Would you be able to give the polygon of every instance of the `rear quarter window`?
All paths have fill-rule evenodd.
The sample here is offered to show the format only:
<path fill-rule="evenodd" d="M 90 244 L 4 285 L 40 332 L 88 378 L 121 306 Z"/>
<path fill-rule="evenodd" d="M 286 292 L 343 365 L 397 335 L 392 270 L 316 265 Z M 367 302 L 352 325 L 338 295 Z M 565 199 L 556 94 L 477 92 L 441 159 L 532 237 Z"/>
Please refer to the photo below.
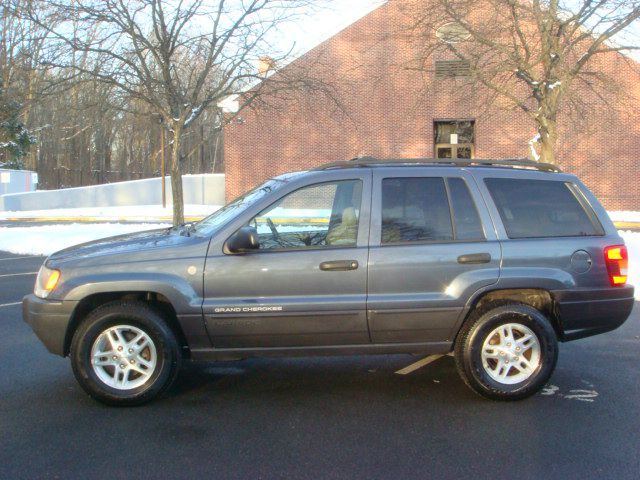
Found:
<path fill-rule="evenodd" d="M 485 182 L 498 210 L 509 239 L 580 236 L 599 236 L 604 235 L 603 229 L 590 206 L 585 201 L 577 187 L 571 183 L 558 181 L 503 178 L 486 178 Z"/>

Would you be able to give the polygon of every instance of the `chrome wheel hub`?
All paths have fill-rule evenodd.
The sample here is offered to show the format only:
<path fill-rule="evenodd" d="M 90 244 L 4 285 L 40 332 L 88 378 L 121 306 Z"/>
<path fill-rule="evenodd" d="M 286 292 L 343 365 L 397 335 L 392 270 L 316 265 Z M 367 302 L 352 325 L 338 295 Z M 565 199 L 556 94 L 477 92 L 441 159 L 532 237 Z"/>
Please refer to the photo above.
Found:
<path fill-rule="evenodd" d="M 157 354 L 155 345 L 149 335 L 139 328 L 129 325 L 117 325 L 102 332 L 94 342 L 91 351 L 91 364 L 94 372 L 102 382 L 111 387 L 120 390 L 130 390 L 144 385 L 152 376 L 157 365 Z"/>
<path fill-rule="evenodd" d="M 539 339 L 531 329 L 521 324 L 515 323 L 507 323 L 493 330 L 487 337 L 482 347 L 482 365 L 487 374 L 494 380 L 503 384 L 516 384 L 526 380 L 535 372 L 540 364 L 541 352 Z"/>

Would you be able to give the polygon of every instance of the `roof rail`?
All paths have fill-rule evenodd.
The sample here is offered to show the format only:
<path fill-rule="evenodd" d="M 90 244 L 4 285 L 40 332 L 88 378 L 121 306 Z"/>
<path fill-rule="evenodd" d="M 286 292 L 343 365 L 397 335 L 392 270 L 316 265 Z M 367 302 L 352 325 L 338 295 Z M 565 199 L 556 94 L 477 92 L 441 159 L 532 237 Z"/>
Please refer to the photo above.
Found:
<path fill-rule="evenodd" d="M 528 159 L 454 159 L 415 158 L 379 159 L 372 157 L 361 157 L 350 160 L 333 162 L 322 165 L 313 170 L 322 170 L 359 167 L 370 167 L 390 165 L 403 166 L 429 165 L 442 166 L 474 167 L 485 166 L 521 168 L 526 169 L 532 169 L 549 172 L 561 172 L 560 168 L 554 164 L 536 162 Z"/>

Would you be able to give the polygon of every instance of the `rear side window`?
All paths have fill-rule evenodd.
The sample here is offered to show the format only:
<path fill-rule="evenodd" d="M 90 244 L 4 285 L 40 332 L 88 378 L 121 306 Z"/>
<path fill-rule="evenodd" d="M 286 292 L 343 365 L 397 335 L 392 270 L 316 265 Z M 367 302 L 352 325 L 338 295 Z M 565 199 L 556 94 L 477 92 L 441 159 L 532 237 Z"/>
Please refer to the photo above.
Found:
<path fill-rule="evenodd" d="M 603 230 L 590 207 L 583 199 L 576 187 L 569 183 L 556 181 L 501 178 L 484 179 L 499 212 L 509 238 L 530 238 L 604 235 Z"/>
<path fill-rule="evenodd" d="M 447 194 L 443 178 L 429 177 L 427 178 L 388 178 L 382 180 L 382 244 L 406 242 L 452 241 L 454 237 Z"/>

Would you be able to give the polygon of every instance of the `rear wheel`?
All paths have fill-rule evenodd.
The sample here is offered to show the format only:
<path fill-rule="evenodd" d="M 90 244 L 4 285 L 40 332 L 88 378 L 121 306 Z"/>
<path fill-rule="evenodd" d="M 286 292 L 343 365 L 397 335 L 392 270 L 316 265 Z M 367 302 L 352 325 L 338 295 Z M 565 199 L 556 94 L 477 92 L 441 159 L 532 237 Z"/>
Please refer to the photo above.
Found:
<path fill-rule="evenodd" d="M 458 336 L 455 347 L 455 359 L 458 370 L 465 383 L 477 393 L 488 398 L 499 400 L 515 400 L 525 398 L 536 393 L 546 384 L 556 365 L 558 354 L 558 348 L 556 335 L 548 319 L 539 311 L 527 305 L 519 304 L 511 304 L 492 309 L 479 316 L 473 315 L 469 318 Z"/>
<path fill-rule="evenodd" d="M 158 396 L 168 388 L 176 377 L 180 360 L 180 350 L 174 334 L 160 313 L 143 302 L 113 302 L 98 308 L 89 314 L 74 334 L 70 353 L 73 370 L 76 378 L 84 390 L 94 398 L 104 403 L 121 406 L 142 404 Z"/>

